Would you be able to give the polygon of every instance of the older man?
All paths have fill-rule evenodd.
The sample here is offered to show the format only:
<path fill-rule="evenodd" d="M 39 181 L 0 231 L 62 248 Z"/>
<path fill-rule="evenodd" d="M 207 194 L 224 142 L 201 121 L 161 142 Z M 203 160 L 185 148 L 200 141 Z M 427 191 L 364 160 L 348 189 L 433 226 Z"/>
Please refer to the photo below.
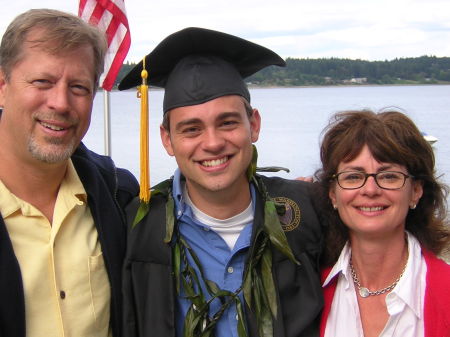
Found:
<path fill-rule="evenodd" d="M 25 12 L 13 20 L 3 36 L 0 48 L 0 104 L 2 111 L 0 121 L 0 249 L 0 336 L 107 336 L 120 334 L 121 292 L 120 270 L 125 249 L 124 218 L 122 208 L 137 192 L 137 182 L 129 172 L 115 168 L 111 158 L 96 155 L 80 143 L 89 126 L 93 101 L 103 67 L 106 44 L 102 33 L 75 16 L 54 10 L 41 9 Z"/>

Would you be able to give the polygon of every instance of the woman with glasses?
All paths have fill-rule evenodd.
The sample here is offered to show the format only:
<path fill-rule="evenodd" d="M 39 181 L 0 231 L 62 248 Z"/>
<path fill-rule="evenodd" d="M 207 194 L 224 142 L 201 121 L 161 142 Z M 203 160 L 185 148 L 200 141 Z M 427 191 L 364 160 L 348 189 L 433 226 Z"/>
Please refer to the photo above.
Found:
<path fill-rule="evenodd" d="M 328 224 L 324 262 L 323 281 L 325 304 L 322 318 L 321 337 L 362 337 L 383 336 L 450 337 L 450 266 L 436 256 L 448 250 L 450 238 L 446 216 L 446 203 L 447 187 L 435 178 L 433 151 L 412 121 L 402 113 L 395 111 L 376 113 L 364 110 L 338 113 L 333 118 L 324 135 L 321 147 L 322 169 L 315 174 L 320 183 L 324 221 Z"/>

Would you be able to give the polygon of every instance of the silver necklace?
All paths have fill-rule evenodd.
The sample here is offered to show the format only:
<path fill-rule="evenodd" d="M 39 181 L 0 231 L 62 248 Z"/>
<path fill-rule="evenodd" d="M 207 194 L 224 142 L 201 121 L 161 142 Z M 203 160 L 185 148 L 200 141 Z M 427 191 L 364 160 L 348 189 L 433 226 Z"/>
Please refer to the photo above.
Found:
<path fill-rule="evenodd" d="M 407 264 L 408 259 L 407 257 L 406 262 L 403 269 L 401 273 L 395 281 L 390 285 L 386 287 L 379 290 L 374 291 L 370 291 L 368 288 L 361 286 L 360 282 L 354 269 L 352 262 L 352 258 L 350 256 L 350 262 L 349 262 L 351 273 L 353 280 L 354 284 L 357 286 L 358 290 L 359 293 L 362 298 L 365 298 L 369 296 L 374 296 L 383 294 L 387 292 L 390 292 L 397 284 L 403 275 L 405 271 Z"/>

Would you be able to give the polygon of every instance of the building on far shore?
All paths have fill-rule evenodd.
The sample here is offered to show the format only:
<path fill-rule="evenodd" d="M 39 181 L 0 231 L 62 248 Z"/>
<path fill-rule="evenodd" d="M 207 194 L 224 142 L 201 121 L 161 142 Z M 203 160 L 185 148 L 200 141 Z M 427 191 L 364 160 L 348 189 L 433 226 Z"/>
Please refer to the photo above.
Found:
<path fill-rule="evenodd" d="M 363 84 L 367 83 L 367 77 L 363 77 L 359 78 L 353 78 L 345 80 L 342 81 L 343 84 Z"/>

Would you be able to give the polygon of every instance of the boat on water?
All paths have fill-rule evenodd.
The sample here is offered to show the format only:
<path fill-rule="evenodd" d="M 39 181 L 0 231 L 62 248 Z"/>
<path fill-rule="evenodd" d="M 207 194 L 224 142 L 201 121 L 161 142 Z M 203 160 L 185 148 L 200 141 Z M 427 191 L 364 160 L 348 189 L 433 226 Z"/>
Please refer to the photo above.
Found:
<path fill-rule="evenodd" d="M 438 141 L 438 140 L 439 139 L 434 136 L 428 134 L 424 132 L 422 132 L 422 134 L 425 140 L 431 145 L 432 145 Z"/>

